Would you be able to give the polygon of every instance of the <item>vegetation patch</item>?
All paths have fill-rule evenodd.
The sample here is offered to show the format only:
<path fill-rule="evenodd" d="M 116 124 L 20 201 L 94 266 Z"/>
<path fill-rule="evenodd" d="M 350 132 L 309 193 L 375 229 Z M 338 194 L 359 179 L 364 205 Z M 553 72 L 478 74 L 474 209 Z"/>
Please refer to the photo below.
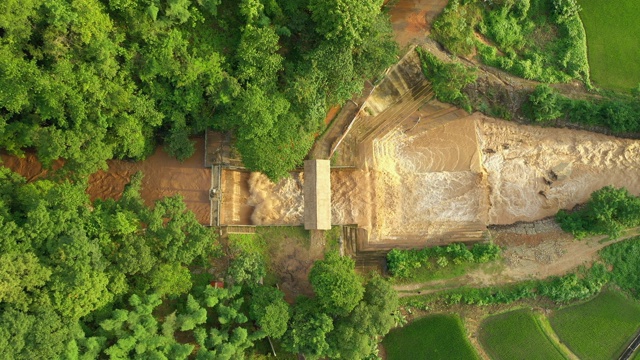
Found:
<path fill-rule="evenodd" d="M 463 108 L 469 112 L 472 110 L 470 102 L 467 96 L 463 91 L 465 86 L 476 81 L 477 77 L 475 69 L 469 68 L 458 62 L 443 62 L 434 55 L 421 48 L 416 48 L 420 58 L 423 72 L 426 78 L 431 82 L 436 98 L 440 101 L 454 104 Z"/>
<path fill-rule="evenodd" d="M 640 44 L 635 36 L 629 34 L 640 34 L 640 10 L 636 1 L 632 0 L 605 1 L 595 0 L 577 0 L 583 10 L 579 13 L 587 33 L 588 55 L 593 80 L 601 87 L 627 91 L 638 86 L 640 82 L 640 64 L 637 60 L 640 52 Z"/>
<path fill-rule="evenodd" d="M 440 314 L 419 319 L 402 328 L 391 331 L 385 338 L 383 342 L 389 360 L 414 358 L 419 353 L 420 358 L 437 359 L 480 359 L 467 339 L 462 321 L 457 315 L 444 315 Z"/>
<path fill-rule="evenodd" d="M 559 211 L 556 218 L 563 230 L 571 233 L 577 238 L 583 238 L 590 235 L 604 234 L 612 238 L 618 237 L 624 229 L 640 225 L 640 198 L 632 195 L 624 188 L 615 188 L 608 186 L 592 193 L 589 200 L 582 209 L 570 213 L 564 210 Z"/>
<path fill-rule="evenodd" d="M 449 305 L 462 304 L 483 306 L 497 304 L 508 304 L 525 299 L 535 299 L 540 296 L 545 297 L 557 303 L 566 303 L 570 301 L 585 299 L 597 294 L 611 277 L 603 263 L 596 263 L 589 269 L 581 268 L 577 271 L 560 277 L 552 277 L 538 281 L 527 281 L 512 285 L 498 287 L 470 288 L 463 287 L 425 296 L 404 297 L 402 301 L 405 305 L 419 309 L 428 309 L 432 304 L 443 305 Z"/>
<path fill-rule="evenodd" d="M 598 359 L 615 358 L 622 350 L 638 330 L 640 322 L 640 304 L 619 292 L 610 290 L 603 292 L 594 299 L 585 303 L 568 307 L 554 313 L 550 318 L 552 326 L 562 341 L 581 359 Z"/>
<path fill-rule="evenodd" d="M 573 79 L 579 79 L 589 86 L 589 68 L 587 58 L 585 32 L 577 13 L 578 8 L 574 0 L 552 0 L 486 1 L 474 0 L 466 1 L 454 0 L 449 2 L 442 14 L 434 21 L 432 36 L 456 56 L 478 56 L 485 64 L 497 67 L 524 78 L 547 82 L 567 82 Z"/>
<path fill-rule="evenodd" d="M 640 298 L 640 291 L 639 287 L 640 281 L 640 272 L 637 271 L 640 269 L 640 238 L 636 237 L 614 244 L 610 245 L 600 251 L 601 258 L 612 268 L 611 273 L 611 281 L 621 288 L 627 291 L 636 298 Z"/>
<path fill-rule="evenodd" d="M 494 316 L 487 319 L 481 324 L 479 335 L 479 339 L 484 348 L 493 359 L 538 359 L 542 360 L 561 359 L 565 359 L 565 356 L 546 334 L 536 318 L 535 314 L 528 310 L 517 310 Z"/>
<path fill-rule="evenodd" d="M 469 250 L 466 245 L 460 243 L 455 243 L 445 246 L 441 246 L 419 249 L 410 249 L 406 250 L 396 249 L 391 250 L 387 255 L 387 263 L 389 271 L 393 276 L 399 279 L 407 279 L 423 281 L 429 280 L 446 269 L 448 270 L 453 268 L 452 275 L 458 274 L 476 263 L 486 263 L 500 258 L 501 250 L 497 245 L 489 244 L 476 244 Z"/>
<path fill-rule="evenodd" d="M 194 154 L 194 145 L 188 137 L 211 128 L 235 133 L 235 145 L 247 168 L 265 173 L 273 180 L 288 176 L 288 172 L 302 162 L 315 138 L 325 125 L 323 121 L 329 107 L 345 101 L 361 90 L 365 79 L 376 77 L 396 60 L 397 48 L 387 16 L 381 13 L 382 1 L 228 1 L 214 0 L 192 1 L 115 1 L 87 0 L 81 4 L 50 1 L 10 1 L 0 3 L 0 109 L 0 148 L 17 155 L 34 148 L 45 167 L 60 158 L 66 159 L 63 169 L 81 177 L 107 167 L 106 160 L 115 158 L 141 160 L 153 152 L 157 139 L 162 139 L 169 154 L 183 160 Z"/>

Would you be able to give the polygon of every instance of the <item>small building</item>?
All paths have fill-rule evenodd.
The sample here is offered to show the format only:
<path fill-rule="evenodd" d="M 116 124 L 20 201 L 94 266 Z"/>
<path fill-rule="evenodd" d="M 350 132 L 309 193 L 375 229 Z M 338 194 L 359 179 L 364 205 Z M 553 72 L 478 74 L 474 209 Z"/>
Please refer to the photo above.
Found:
<path fill-rule="evenodd" d="M 306 160 L 304 163 L 304 227 L 308 230 L 331 230 L 331 194 L 330 171 L 330 160 Z"/>
<path fill-rule="evenodd" d="M 211 280 L 210 285 L 214 288 L 224 288 L 224 281 L 220 280 L 214 281 L 216 280 L 212 281 Z"/>

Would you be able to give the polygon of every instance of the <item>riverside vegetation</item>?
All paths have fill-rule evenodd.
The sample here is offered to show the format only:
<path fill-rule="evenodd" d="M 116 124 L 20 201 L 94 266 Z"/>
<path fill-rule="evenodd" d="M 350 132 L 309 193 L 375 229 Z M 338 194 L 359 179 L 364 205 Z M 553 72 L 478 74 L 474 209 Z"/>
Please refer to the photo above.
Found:
<path fill-rule="evenodd" d="M 151 154 L 158 140 L 164 142 L 167 152 L 183 160 L 195 152 L 189 136 L 202 133 L 209 128 L 234 132 L 237 147 L 246 168 L 263 172 L 275 181 L 300 164 L 320 131 L 328 108 L 345 101 L 361 90 L 365 79 L 375 78 L 396 59 L 397 50 L 387 16 L 381 12 L 382 1 L 325 0 L 241 0 L 111 1 L 10 0 L 0 3 L 0 134 L 0 148 L 19 156 L 26 150 L 35 150 L 40 161 L 47 167 L 60 158 L 65 160 L 64 171 L 81 177 L 106 167 L 106 160 L 113 158 L 139 160 Z"/>
<path fill-rule="evenodd" d="M 579 7 L 575 0 L 510 0 L 490 1 L 470 0 L 466 1 L 454 0 L 449 2 L 446 8 L 433 24 L 433 37 L 454 55 L 463 56 L 477 55 L 482 62 L 488 65 L 497 67 L 520 77 L 545 82 L 565 82 L 575 79 L 582 80 L 585 84 L 590 85 L 586 45 L 585 32 L 578 15 Z M 483 41 L 485 37 L 489 42 Z"/>
<path fill-rule="evenodd" d="M 154 208 L 145 206 L 140 196 L 141 175 L 136 175 L 119 200 L 108 199 L 90 202 L 83 184 L 65 181 L 37 180 L 29 183 L 6 168 L 0 167 L 0 226 L 3 230 L 0 248 L 0 357 L 10 359 L 50 358 L 55 359 L 131 358 L 184 359 L 238 359 L 255 352 L 254 347 L 268 336 L 286 352 L 301 353 L 312 359 L 323 357 L 361 359 L 376 352 L 378 340 L 394 325 L 398 302 L 397 295 L 386 280 L 375 276 L 366 281 L 356 274 L 353 259 L 330 252 L 313 266 L 309 279 L 316 295 L 312 298 L 300 297 L 292 307 L 283 300 L 285 294 L 270 284 L 261 282 L 267 271 L 263 258 L 254 252 L 239 248 L 231 249 L 229 266 L 225 269 L 210 265 L 222 252 L 214 232 L 198 223 L 179 196 L 156 201 Z M 209 283 L 217 277 L 225 278 L 224 288 L 214 287 Z"/>

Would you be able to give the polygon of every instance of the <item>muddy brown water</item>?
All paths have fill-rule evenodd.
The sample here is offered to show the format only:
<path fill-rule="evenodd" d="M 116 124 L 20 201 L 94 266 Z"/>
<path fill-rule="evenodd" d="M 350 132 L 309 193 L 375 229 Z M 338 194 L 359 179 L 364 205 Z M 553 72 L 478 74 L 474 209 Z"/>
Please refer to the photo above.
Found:
<path fill-rule="evenodd" d="M 414 44 L 419 44 L 428 35 L 432 23 L 435 18 L 444 8 L 447 4 L 449 0 L 399 0 L 390 8 L 389 13 L 395 37 L 401 48 Z"/>
<path fill-rule="evenodd" d="M 210 209 L 209 192 L 211 181 L 211 170 L 203 167 L 204 161 L 204 139 L 196 139 L 196 152 L 192 157 L 182 163 L 171 157 L 164 151 L 162 147 L 158 147 L 153 155 L 143 161 L 135 162 L 116 160 L 108 161 L 109 171 L 99 171 L 89 176 L 89 185 L 87 192 L 92 200 L 111 198 L 119 198 L 124 188 L 134 173 L 140 171 L 144 172 L 141 195 L 147 205 L 153 205 L 154 201 L 166 196 L 172 196 L 178 194 L 183 197 L 188 209 L 194 212 L 199 222 L 208 226 L 210 219 Z M 47 174 L 34 154 L 27 154 L 22 159 L 14 156 L 2 155 L 3 165 L 20 174 L 30 181 L 41 178 Z"/>
<path fill-rule="evenodd" d="M 409 130 L 396 128 L 373 141 L 367 164 L 357 170 L 334 170 L 331 175 L 332 207 L 332 223 L 337 224 L 357 224 L 369 230 L 372 240 L 395 240 L 449 233 L 458 229 L 476 230 L 478 225 L 511 224 L 520 221 L 531 222 L 553 215 L 560 209 L 569 209 L 587 200 L 592 192 L 604 186 L 625 187 L 634 194 L 640 194 L 640 141 L 623 139 L 577 130 L 545 128 L 521 125 L 476 114 L 451 119 L 423 121 Z M 248 191 L 245 197 L 254 208 L 251 219 L 254 224 L 301 224 L 303 211 L 302 175 L 273 184 L 260 174 L 251 174 L 243 191 Z"/>

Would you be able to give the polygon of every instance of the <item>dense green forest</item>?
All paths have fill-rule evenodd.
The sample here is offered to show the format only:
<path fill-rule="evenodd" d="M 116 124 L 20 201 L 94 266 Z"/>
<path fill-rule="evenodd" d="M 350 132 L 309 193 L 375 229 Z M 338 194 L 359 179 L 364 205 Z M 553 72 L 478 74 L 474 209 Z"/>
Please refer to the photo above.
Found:
<path fill-rule="evenodd" d="M 312 267 L 310 280 L 316 296 L 312 298 L 301 297 L 290 307 L 281 291 L 260 281 L 266 271 L 262 259 L 240 251 L 230 253 L 230 265 L 225 269 L 211 263 L 222 254 L 213 230 L 201 226 L 179 197 L 166 198 L 156 202 L 153 208 L 146 207 L 140 196 L 141 175 L 136 175 L 119 199 L 89 201 L 83 184 L 39 180 L 29 183 L 6 168 L 0 167 L 0 227 L 4 231 L 0 241 L 0 359 L 92 359 L 96 358 L 135 359 L 238 359 L 255 352 L 254 347 L 268 336 L 288 352 L 305 354 L 311 359 L 321 357 L 361 359 L 376 351 L 378 341 L 395 323 L 398 299 L 388 282 L 378 276 L 366 281 L 356 274 L 354 260 L 331 253 Z M 224 288 L 211 287 L 210 281 L 225 278 Z"/>
<path fill-rule="evenodd" d="M 56 159 L 65 158 L 65 169 L 74 174 L 86 175 L 106 166 L 105 160 L 114 158 L 139 160 L 150 154 L 160 139 L 170 153 L 180 159 L 188 158 L 195 150 L 188 137 L 209 128 L 234 132 L 242 159 L 249 169 L 261 171 L 273 179 L 280 178 L 302 161 L 320 130 L 328 107 L 343 102 L 361 89 L 365 79 L 377 76 L 396 59 L 397 49 L 388 19 L 381 11 L 382 1 L 330 0 L 55 0 L 7 0 L 0 3 L 0 146 L 17 155 L 32 148 L 47 167 Z"/>

